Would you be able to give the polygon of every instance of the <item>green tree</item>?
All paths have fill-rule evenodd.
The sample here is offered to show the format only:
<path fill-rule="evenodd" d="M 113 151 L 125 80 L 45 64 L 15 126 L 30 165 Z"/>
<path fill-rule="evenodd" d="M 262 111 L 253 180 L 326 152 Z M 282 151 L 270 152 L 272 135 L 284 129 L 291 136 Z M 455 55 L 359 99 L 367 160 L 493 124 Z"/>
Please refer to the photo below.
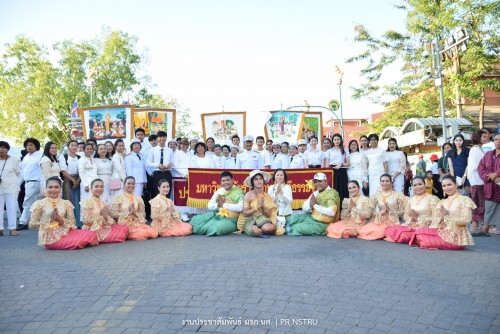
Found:
<path fill-rule="evenodd" d="M 427 59 L 422 56 L 423 51 L 429 48 L 428 42 L 437 36 L 440 42 L 455 30 L 465 27 L 472 31 L 467 50 L 459 52 L 457 47 L 443 54 L 445 58 L 443 63 L 445 78 L 443 84 L 447 110 L 456 105 L 456 110 L 460 113 L 461 97 L 484 104 L 484 89 L 489 88 L 499 92 L 500 85 L 498 81 L 485 78 L 483 74 L 493 71 L 500 63 L 499 53 L 500 47 L 498 32 L 500 28 L 500 2 L 492 0 L 469 0 L 465 1 L 443 0 L 407 0 L 396 6 L 406 14 L 406 31 L 402 32 L 391 30 L 387 31 L 380 37 L 375 37 L 362 25 L 355 25 L 355 41 L 366 45 L 366 50 L 355 56 L 348 59 L 348 63 L 360 62 L 364 65 L 359 74 L 366 80 L 359 86 L 354 88 L 353 98 L 367 97 L 375 102 L 385 104 L 391 112 L 384 115 L 380 120 L 369 126 L 371 132 L 379 131 L 382 124 L 397 126 L 402 124 L 407 117 L 438 117 L 440 113 L 436 88 L 421 81 L 425 76 L 426 68 L 431 67 L 431 58 Z M 400 65 L 400 80 L 385 85 L 383 74 L 388 67 Z M 456 116 L 456 111 L 448 110 L 449 116 Z"/>
<path fill-rule="evenodd" d="M 45 140 L 51 139 L 55 141 L 61 141 L 65 136 L 65 130 L 58 113 L 58 106 L 57 95 L 62 90 L 56 79 L 59 71 L 49 62 L 47 50 L 32 40 L 23 36 L 17 36 L 14 43 L 6 45 L 6 50 L 0 61 L 0 115 L 1 131 L 3 135 L 16 139 L 18 143 L 28 136 L 36 137 Z"/>

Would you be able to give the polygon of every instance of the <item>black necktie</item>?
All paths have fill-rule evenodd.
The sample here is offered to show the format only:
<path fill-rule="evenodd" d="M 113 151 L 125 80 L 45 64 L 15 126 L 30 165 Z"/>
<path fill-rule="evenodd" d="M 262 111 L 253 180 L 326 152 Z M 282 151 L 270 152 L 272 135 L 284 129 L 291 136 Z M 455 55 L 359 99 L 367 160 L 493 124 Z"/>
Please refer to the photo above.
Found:
<path fill-rule="evenodd" d="M 291 158 L 290 162 L 292 162 L 294 157 L 295 156 L 291 156 Z"/>
<path fill-rule="evenodd" d="M 161 164 L 163 164 L 164 151 L 163 147 L 161 150 L 160 163 Z"/>
<path fill-rule="evenodd" d="M 142 160 L 139 153 L 137 153 L 137 156 L 139 160 Z"/>
<path fill-rule="evenodd" d="M 236 162 L 236 160 L 238 159 L 234 158 L 235 164 Z"/>

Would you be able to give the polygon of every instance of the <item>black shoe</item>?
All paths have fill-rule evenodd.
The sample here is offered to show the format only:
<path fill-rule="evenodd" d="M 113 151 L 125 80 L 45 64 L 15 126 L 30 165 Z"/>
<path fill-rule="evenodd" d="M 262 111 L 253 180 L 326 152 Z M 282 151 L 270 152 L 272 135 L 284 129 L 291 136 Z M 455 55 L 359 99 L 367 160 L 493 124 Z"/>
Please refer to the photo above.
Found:
<path fill-rule="evenodd" d="M 24 230 L 28 229 L 28 225 L 20 224 L 19 224 L 16 229 L 16 230 L 21 231 L 19 230 Z"/>

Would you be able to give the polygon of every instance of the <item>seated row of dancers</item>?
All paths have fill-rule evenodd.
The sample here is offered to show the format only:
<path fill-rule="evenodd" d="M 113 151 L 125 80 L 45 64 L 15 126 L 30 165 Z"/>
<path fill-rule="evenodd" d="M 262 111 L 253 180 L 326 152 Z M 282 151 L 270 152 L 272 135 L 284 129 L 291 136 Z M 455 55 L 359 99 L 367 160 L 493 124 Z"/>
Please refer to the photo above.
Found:
<path fill-rule="evenodd" d="M 134 240 L 171 236 L 185 236 L 193 233 L 211 236 L 243 232 L 250 236 L 267 238 L 271 235 L 326 235 L 333 238 L 343 238 L 356 237 L 367 240 L 384 240 L 432 249 L 460 249 L 475 244 L 466 226 L 471 222 L 471 212 L 475 205 L 469 198 L 459 194 L 455 178 L 448 176 L 443 177 L 442 183 L 447 199 L 441 200 L 426 192 L 425 181 L 421 176 L 412 180 L 414 196 L 408 199 L 402 193 L 393 191 L 392 178 L 385 174 L 380 177 L 381 191 L 371 198 L 364 197 L 357 181 L 350 181 L 348 185 L 349 198 L 344 199 L 341 207 L 338 193 L 329 187 L 326 175 L 318 172 L 312 181 L 315 190 L 301 207 L 304 213 L 292 215 L 290 210 L 280 210 L 280 200 L 289 206 L 292 202 L 291 191 L 286 183 L 286 172 L 280 171 L 285 177 L 275 171 L 274 183 L 267 194 L 263 188 L 272 176 L 266 172 L 254 169 L 243 183 L 252 190 L 245 194 L 241 188 L 234 185 L 232 174 L 227 171 L 221 172 L 221 186 L 213 195 L 208 205 L 209 213 L 194 216 L 189 223 L 182 222 L 179 211 L 167 196 L 170 190 L 167 180 L 160 180 L 158 185 L 159 195 L 150 201 L 152 225 L 146 224 L 145 207 L 142 198 L 134 194 L 135 182 L 133 176 L 125 179 L 123 193 L 115 196 L 110 207 L 100 198 L 105 187 L 101 179 L 95 179 L 91 185 L 91 196 L 81 202 L 83 225 L 81 230 L 76 228 L 73 206 L 69 201 L 60 198 L 61 182 L 57 177 L 50 177 L 46 183 L 48 196 L 33 205 L 30 228 L 39 228 L 39 244 L 49 249 L 76 249 L 100 243 L 123 242 L 127 239 Z"/>

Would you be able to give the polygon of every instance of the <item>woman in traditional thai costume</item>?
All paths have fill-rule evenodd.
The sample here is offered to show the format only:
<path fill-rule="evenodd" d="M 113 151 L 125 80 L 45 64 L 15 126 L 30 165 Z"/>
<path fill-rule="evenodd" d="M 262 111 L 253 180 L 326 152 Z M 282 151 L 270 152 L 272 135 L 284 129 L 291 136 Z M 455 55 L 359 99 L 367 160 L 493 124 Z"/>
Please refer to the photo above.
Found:
<path fill-rule="evenodd" d="M 371 198 L 373 210 L 371 221 L 358 229 L 358 238 L 369 240 L 377 240 L 385 238 L 385 229 L 389 226 L 400 224 L 400 218 L 402 217 L 406 203 L 406 197 L 400 192 L 393 191 L 393 185 L 391 176 L 387 174 L 383 174 L 380 178 L 381 191 Z"/>
<path fill-rule="evenodd" d="M 221 186 L 213 195 L 207 207 L 210 212 L 192 217 L 190 223 L 193 227 L 193 234 L 198 234 L 210 236 L 224 235 L 232 233 L 237 230 L 237 220 L 243 210 L 244 193 L 241 187 L 234 186 L 234 181 L 232 173 L 228 171 L 225 171 L 220 174 Z"/>
<path fill-rule="evenodd" d="M 427 228 L 421 228 L 416 230 L 410 242 L 410 246 L 419 246 L 420 248 L 450 250 L 463 250 L 465 246 L 474 245 L 474 241 L 467 227 L 471 223 L 472 217 L 472 210 L 477 207 L 470 198 L 459 194 L 455 176 L 447 175 L 442 178 L 443 190 L 447 198 L 440 201 L 434 211 L 431 225 Z"/>
<path fill-rule="evenodd" d="M 270 178 L 270 174 L 259 170 L 253 170 L 247 178 L 245 179 L 244 184 L 252 189 L 252 190 L 245 194 L 244 201 L 244 209 L 238 220 L 238 230 L 243 230 L 247 235 L 266 238 L 275 233 L 276 229 L 277 209 L 270 195 L 264 192 L 264 184 L 268 182 Z"/>
<path fill-rule="evenodd" d="M 104 191 L 104 182 L 99 179 L 94 179 L 91 184 L 91 196 L 80 203 L 81 206 L 83 225 L 82 229 L 93 231 L 97 233 L 99 243 L 108 243 L 123 242 L 126 240 L 128 233 L 128 227 L 124 225 L 116 224 L 114 220 L 111 216 L 108 204 L 100 198 Z"/>
<path fill-rule="evenodd" d="M 79 249 L 88 246 L 98 244 L 97 234 L 91 231 L 77 230 L 74 212 L 74 207 L 70 201 L 61 199 L 60 195 L 62 187 L 62 181 L 57 177 L 49 177 L 46 182 L 47 197 L 34 203 L 31 208 L 31 216 L 29 224 L 29 229 L 39 228 L 38 244 L 52 250 L 60 250 Z"/>
<path fill-rule="evenodd" d="M 413 236 L 416 229 L 424 227 L 428 227 L 431 223 L 433 218 L 433 212 L 439 202 L 439 198 L 426 192 L 426 187 L 425 180 L 419 175 L 412 180 L 413 196 L 406 203 L 404 214 L 404 225 L 395 225 L 387 227 L 386 232 L 386 241 L 408 244 Z"/>
<path fill-rule="evenodd" d="M 152 220 L 151 227 L 157 231 L 159 236 L 165 237 L 176 236 L 186 236 L 192 234 L 192 226 L 188 223 L 182 222 L 179 211 L 178 210 L 173 203 L 167 196 L 170 190 L 170 186 L 166 178 L 158 181 L 159 194 L 155 198 L 150 201 L 151 207 L 151 218 Z"/>
<path fill-rule="evenodd" d="M 127 239 L 132 240 L 146 240 L 149 238 L 157 238 L 158 234 L 157 230 L 147 225 L 145 215 L 145 206 L 142 198 L 134 194 L 135 186 L 135 179 L 132 177 L 126 177 L 124 181 L 124 192 L 115 196 L 112 201 L 112 216 L 118 220 L 118 224 L 127 225 L 129 232 Z"/>
<path fill-rule="evenodd" d="M 292 191 L 291 186 L 287 184 L 288 178 L 285 169 L 276 169 L 272 178 L 275 183 L 268 188 L 268 193 L 271 197 L 277 208 L 277 224 L 276 235 L 283 235 L 286 231 L 286 227 L 285 227 L 287 220 L 293 212 L 291 205 L 293 201 Z"/>
<path fill-rule="evenodd" d="M 370 199 L 361 193 L 359 183 L 355 180 L 351 180 L 348 184 L 349 198 L 344 199 L 342 204 L 341 219 L 340 221 L 329 224 L 326 230 L 328 237 L 335 238 L 348 238 L 357 236 L 358 232 L 358 228 L 362 226 L 366 223 L 367 219 L 371 217 L 372 211 L 372 205 Z"/>
<path fill-rule="evenodd" d="M 53 142 L 46 142 L 44 149 L 43 156 L 40 161 L 40 195 L 43 197 L 47 196 L 46 189 L 45 190 L 46 181 L 51 177 L 60 177 L 61 170 L 57 156 L 57 145 Z"/>

